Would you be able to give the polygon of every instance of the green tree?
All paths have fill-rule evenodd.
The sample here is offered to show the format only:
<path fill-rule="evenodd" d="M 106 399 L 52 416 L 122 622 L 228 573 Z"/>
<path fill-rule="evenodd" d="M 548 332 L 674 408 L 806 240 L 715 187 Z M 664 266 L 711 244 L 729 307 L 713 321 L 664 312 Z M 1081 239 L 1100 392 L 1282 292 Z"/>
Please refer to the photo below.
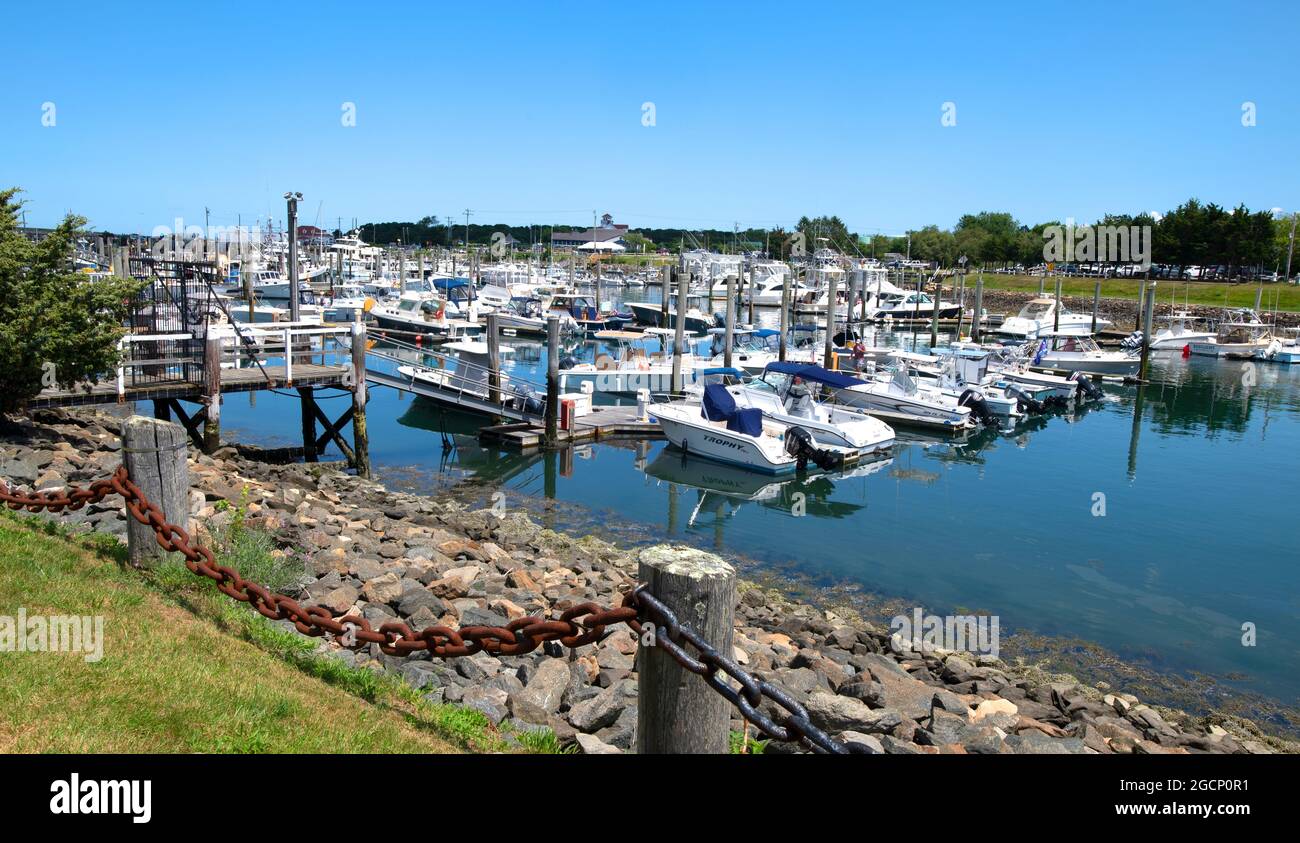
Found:
<path fill-rule="evenodd" d="M 139 291 L 139 282 L 114 277 L 93 280 L 72 271 L 70 260 L 86 220 L 70 215 L 41 242 L 31 242 L 18 228 L 18 215 L 22 205 L 16 188 L 0 191 L 0 413 L 11 413 L 49 384 L 69 385 L 103 375 L 117 364 L 116 342 L 124 332 L 122 325 L 131 298 Z"/>

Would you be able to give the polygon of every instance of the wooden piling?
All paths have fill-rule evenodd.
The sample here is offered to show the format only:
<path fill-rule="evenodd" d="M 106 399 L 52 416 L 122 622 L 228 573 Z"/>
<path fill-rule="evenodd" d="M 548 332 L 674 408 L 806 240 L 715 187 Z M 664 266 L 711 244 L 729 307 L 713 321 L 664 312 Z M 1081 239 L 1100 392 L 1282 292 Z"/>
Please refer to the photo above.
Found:
<path fill-rule="evenodd" d="M 203 451 L 210 455 L 219 447 L 220 431 L 221 391 L 221 371 L 222 347 L 220 338 L 210 335 L 205 338 L 204 351 L 204 400 L 205 404 L 203 434 Z"/>
<path fill-rule="evenodd" d="M 1097 331 L 1099 318 L 1099 309 L 1102 283 L 1100 279 L 1095 282 L 1092 310 L 1091 327 L 1091 333 L 1096 335 Z"/>
<path fill-rule="evenodd" d="M 1054 323 L 1053 328 L 1054 332 L 1059 331 L 1059 320 L 1061 305 L 1062 283 L 1062 278 L 1058 275 L 1055 280 L 1055 289 L 1054 296 L 1055 300 L 1054 315 Z"/>
<path fill-rule="evenodd" d="M 301 422 L 304 456 L 306 462 L 313 463 L 318 461 L 318 456 L 316 444 L 316 404 L 313 387 L 296 387 L 300 400 Z"/>
<path fill-rule="evenodd" d="M 554 447 L 558 438 L 559 384 L 559 323 L 558 316 L 552 315 L 547 317 L 547 395 L 545 407 L 545 438 L 548 447 Z"/>
<path fill-rule="evenodd" d="M 366 406 L 368 398 L 368 385 L 366 379 L 366 341 L 367 330 L 364 323 L 356 322 L 351 325 L 351 347 L 353 419 L 353 464 L 358 476 L 369 478 L 371 470 L 368 448 L 368 434 L 366 412 Z"/>
<path fill-rule="evenodd" d="M 677 272 L 677 312 L 675 324 L 673 362 L 671 387 L 674 395 L 679 395 L 683 391 L 682 366 L 685 343 L 686 306 L 689 284 L 689 275 L 684 272 Z"/>
<path fill-rule="evenodd" d="M 500 358 L 498 320 L 498 314 L 494 311 L 486 314 L 486 339 L 488 350 L 489 380 L 489 399 L 494 404 L 501 404 L 500 383 Z"/>
<path fill-rule="evenodd" d="M 785 361 L 787 356 L 787 337 L 790 326 L 789 308 L 790 304 L 790 271 L 782 273 L 782 288 L 779 324 L 780 335 L 779 340 L 779 361 Z"/>
<path fill-rule="evenodd" d="M 983 280 L 982 271 L 977 278 L 975 296 L 975 301 L 972 320 L 972 340 L 977 343 L 981 341 L 983 326 L 982 300 L 983 292 Z"/>
<path fill-rule="evenodd" d="M 187 434 L 183 427 L 171 422 L 135 415 L 125 421 L 122 428 L 123 460 L 131 479 L 149 501 L 159 507 L 168 522 L 189 529 L 189 497 L 190 485 L 187 461 Z M 166 553 L 157 543 L 153 529 L 128 516 L 127 520 L 128 553 L 131 564 L 144 568 L 154 568 Z"/>
<path fill-rule="evenodd" d="M 930 337 L 930 344 L 931 354 L 933 354 L 933 350 L 938 344 L 938 331 L 942 285 L 941 279 L 936 276 L 936 286 L 933 303 Z"/>
<path fill-rule="evenodd" d="M 736 304 L 736 280 L 734 276 L 728 275 L 726 281 L 726 295 L 724 337 L 724 367 L 731 367 L 733 360 L 733 347 Z"/>
<path fill-rule="evenodd" d="M 1155 298 L 1157 282 L 1150 282 L 1147 288 L 1143 316 L 1143 335 L 1141 351 L 1140 373 L 1139 378 L 1145 382 L 1148 378 L 1148 371 L 1152 334 Z"/>
<path fill-rule="evenodd" d="M 824 344 L 824 355 L 823 366 L 828 369 L 833 368 L 834 356 L 834 346 L 833 337 L 835 321 L 836 301 L 838 293 L 836 275 L 830 272 L 828 279 L 826 318 L 826 330 Z"/>
<path fill-rule="evenodd" d="M 638 711 L 637 752 L 643 754 L 726 754 L 729 750 L 730 703 L 697 676 L 686 670 L 661 647 L 645 646 L 646 638 L 638 651 Z M 638 580 L 647 585 L 647 591 L 668 607 L 682 624 L 691 627 L 705 642 L 724 655 L 731 656 L 735 602 L 736 573 L 733 567 L 716 555 L 685 546 L 659 545 L 640 551 Z M 666 634 L 666 630 L 654 628 L 654 637 Z M 645 627 L 643 637 L 652 633 Z"/>

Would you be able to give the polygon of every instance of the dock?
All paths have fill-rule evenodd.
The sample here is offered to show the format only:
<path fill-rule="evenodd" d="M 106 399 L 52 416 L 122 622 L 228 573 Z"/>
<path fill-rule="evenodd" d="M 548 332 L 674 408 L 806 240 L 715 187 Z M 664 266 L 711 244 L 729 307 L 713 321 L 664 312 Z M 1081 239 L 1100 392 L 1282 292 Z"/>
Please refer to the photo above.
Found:
<path fill-rule="evenodd" d="M 654 420 L 638 418 L 636 406 L 595 406 L 589 414 L 575 417 L 571 429 L 557 428 L 556 442 L 560 444 L 578 444 L 611 439 L 664 439 L 663 429 Z M 534 422 L 520 422 L 483 427 L 479 433 L 480 442 L 527 451 L 544 446 L 546 436 L 545 425 Z"/>

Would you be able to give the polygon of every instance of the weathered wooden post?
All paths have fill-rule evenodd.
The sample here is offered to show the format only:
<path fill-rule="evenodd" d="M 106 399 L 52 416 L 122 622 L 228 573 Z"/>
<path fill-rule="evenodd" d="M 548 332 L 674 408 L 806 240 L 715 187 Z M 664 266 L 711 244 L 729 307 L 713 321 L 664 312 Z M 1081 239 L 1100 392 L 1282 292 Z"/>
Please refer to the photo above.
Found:
<path fill-rule="evenodd" d="M 1140 330 L 1142 327 L 1144 308 L 1144 301 L 1146 293 L 1146 277 L 1139 287 L 1139 296 L 1135 321 L 1134 330 Z M 1147 277 L 1149 279 L 1149 272 Z"/>
<path fill-rule="evenodd" d="M 371 472 L 368 448 L 368 434 L 366 412 L 366 406 L 368 398 L 368 387 L 366 379 L 366 325 L 361 322 L 354 322 L 351 326 L 351 363 L 352 369 L 353 433 L 353 463 L 358 476 L 369 477 Z"/>
<path fill-rule="evenodd" d="M 316 420 L 315 415 L 316 405 L 313 386 L 296 387 L 300 399 L 301 419 L 301 425 L 303 441 L 304 458 L 306 462 L 313 463 L 318 461 L 318 454 L 316 444 Z"/>
<path fill-rule="evenodd" d="M 702 678 L 686 670 L 660 647 L 643 645 L 638 652 L 638 713 L 637 752 L 645 754 L 726 754 L 729 750 L 730 703 L 711 688 Z M 657 545 L 640 551 L 638 579 L 647 586 L 647 591 L 670 609 L 681 623 L 697 632 L 702 640 L 727 657 L 731 657 L 735 603 L 736 569 L 716 555 L 682 545 Z M 656 637 L 667 633 L 657 626 L 652 632 Z M 643 627 L 643 637 L 651 632 Z"/>
<path fill-rule="evenodd" d="M 744 281 L 744 262 L 742 257 L 740 268 L 741 284 L 742 290 L 747 290 L 749 296 L 748 319 L 748 324 L 752 327 L 756 326 L 755 316 L 756 298 L 754 271 L 751 266 L 750 277 L 747 287 Z"/>
<path fill-rule="evenodd" d="M 1144 383 L 1148 378 L 1148 369 L 1152 335 L 1154 308 L 1157 282 L 1150 282 L 1146 294 L 1143 319 L 1143 335 L 1141 351 L 1140 378 Z"/>
<path fill-rule="evenodd" d="M 1061 306 L 1062 278 L 1058 275 L 1055 280 L 1055 291 L 1054 296 L 1055 300 L 1053 328 L 1054 332 L 1059 331 L 1059 319 Z"/>
<path fill-rule="evenodd" d="M 938 330 L 940 310 L 940 303 L 942 287 L 942 280 L 936 275 L 936 286 L 933 303 L 930 336 L 930 343 L 931 355 L 938 342 Z"/>
<path fill-rule="evenodd" d="M 982 271 L 977 278 L 975 294 L 975 301 L 972 319 L 972 340 L 978 344 L 981 339 L 983 324 L 982 302 L 983 292 L 983 280 Z"/>
<path fill-rule="evenodd" d="M 1045 294 L 1045 287 L 1047 272 L 1047 267 L 1044 263 L 1044 267 L 1040 275 L 1040 282 L 1038 294 L 1038 298 L 1042 298 Z"/>
<path fill-rule="evenodd" d="M 558 316 L 552 315 L 547 317 L 547 395 L 545 407 L 545 437 L 548 447 L 555 447 L 558 437 L 559 387 L 559 323 Z"/>
<path fill-rule="evenodd" d="M 123 459 L 130 478 L 149 501 L 159 507 L 168 522 L 189 529 L 189 498 L 190 484 L 187 460 L 187 434 L 183 427 L 174 423 L 134 414 L 123 423 L 122 432 Z M 128 550 L 130 563 L 138 567 L 153 568 L 166 553 L 157 543 L 153 529 L 138 522 L 128 514 L 127 521 Z"/>
<path fill-rule="evenodd" d="M 965 289 L 965 269 L 959 274 L 958 305 L 957 320 L 954 335 L 956 341 L 961 342 L 961 331 L 964 317 Z"/>
<path fill-rule="evenodd" d="M 669 325 L 668 313 L 669 315 L 669 299 L 671 295 L 673 287 L 674 269 L 671 265 L 664 265 L 661 270 L 661 327 L 667 328 Z"/>
<path fill-rule="evenodd" d="M 829 273 L 827 284 L 827 302 L 826 331 L 824 343 L 824 354 L 823 367 L 828 369 L 832 368 L 834 357 L 834 344 L 833 339 L 838 291 L 837 286 L 837 277 L 835 273 Z"/>
<path fill-rule="evenodd" d="M 1092 310 L 1091 327 L 1090 333 L 1095 334 L 1097 333 L 1100 300 L 1102 283 L 1100 279 L 1095 282 Z"/>
<path fill-rule="evenodd" d="M 787 338 L 790 328 L 789 308 L 790 302 L 790 270 L 782 273 L 782 287 L 781 304 L 779 318 L 779 328 L 780 332 L 779 343 L 779 361 L 785 361 L 787 356 Z"/>
<path fill-rule="evenodd" d="M 489 370 L 488 374 L 489 392 L 489 398 L 492 403 L 497 405 L 501 404 L 500 383 L 500 359 L 499 342 L 498 315 L 495 311 L 486 314 L 486 326 Z"/>
<path fill-rule="evenodd" d="M 734 276 L 728 275 L 726 279 L 726 293 L 727 297 L 725 309 L 724 340 L 724 367 L 731 367 L 733 360 L 734 327 L 736 306 L 736 288 Z"/>
<path fill-rule="evenodd" d="M 674 395 L 680 394 L 684 386 L 682 378 L 682 360 L 685 349 L 686 304 L 690 279 L 687 273 L 678 271 L 677 276 L 677 301 L 675 325 L 672 377 L 671 389 Z"/>
<path fill-rule="evenodd" d="M 406 253 L 404 248 L 399 248 L 399 293 L 406 293 L 406 288 L 405 261 Z"/>
<path fill-rule="evenodd" d="M 222 347 L 220 338 L 209 334 L 204 342 L 204 394 L 205 405 L 203 433 L 203 449 L 205 453 L 211 454 L 219 447 L 221 399 L 221 373 Z"/>

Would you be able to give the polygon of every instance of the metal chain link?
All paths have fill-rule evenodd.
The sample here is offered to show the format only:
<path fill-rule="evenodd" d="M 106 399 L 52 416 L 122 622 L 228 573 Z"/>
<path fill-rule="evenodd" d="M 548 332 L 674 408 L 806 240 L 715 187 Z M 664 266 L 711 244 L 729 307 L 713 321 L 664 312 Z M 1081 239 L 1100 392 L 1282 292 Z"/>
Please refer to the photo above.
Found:
<path fill-rule="evenodd" d="M 78 510 L 116 493 L 122 497 L 130 517 L 153 530 L 157 542 L 165 551 L 181 553 L 189 571 L 212 580 L 220 591 L 235 600 L 246 603 L 269 620 L 289 620 L 301 634 L 318 637 L 328 634 L 341 646 L 356 650 L 374 643 L 388 656 L 404 656 L 424 650 L 437 659 L 467 656 L 482 652 L 498 656 L 523 655 L 553 641 L 572 649 L 604 639 L 607 627 L 625 623 L 641 641 L 643 620 L 654 624 L 653 642 L 687 670 L 702 677 L 710 687 L 737 707 L 744 718 L 770 738 L 783 742 L 801 742 L 817 752 L 842 754 L 864 750 L 855 745 L 845 746 L 812 724 L 805 708 L 784 690 L 756 678 L 703 640 L 695 630 L 681 624 L 672 610 L 640 586 L 624 595 L 621 605 L 610 609 L 592 601 L 572 606 L 552 620 L 532 616 L 515 619 L 504 626 L 467 626 L 456 629 L 438 624 L 416 631 L 401 621 L 383 622 L 376 631 L 365 617 L 350 614 L 336 619 L 325 606 L 302 606 L 292 598 L 243 579 L 236 571 L 217 562 L 212 550 L 193 540 L 185 529 L 167 521 L 162 511 L 146 498 L 121 464 L 110 477 L 83 488 L 71 486 L 62 492 L 17 493 L 0 483 L 0 501 L 13 510 L 61 512 Z M 785 711 L 779 723 L 758 709 L 765 698 Z M 690 645 L 700 655 L 692 656 L 682 645 Z M 728 676 L 740 684 L 739 690 L 728 683 Z"/>

